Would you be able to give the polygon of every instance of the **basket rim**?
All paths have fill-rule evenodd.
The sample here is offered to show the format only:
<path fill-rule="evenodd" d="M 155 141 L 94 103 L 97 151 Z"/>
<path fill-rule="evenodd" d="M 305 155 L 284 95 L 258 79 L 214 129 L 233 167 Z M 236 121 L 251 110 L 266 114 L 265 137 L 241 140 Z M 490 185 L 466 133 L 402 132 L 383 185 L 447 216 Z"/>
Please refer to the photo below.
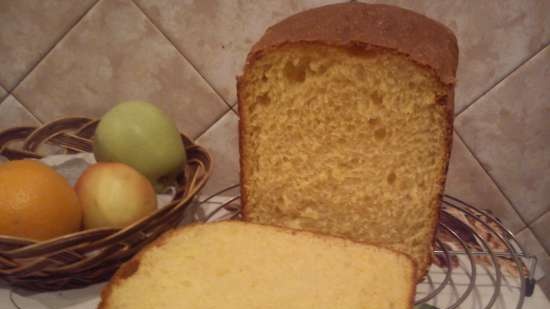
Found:
<path fill-rule="evenodd" d="M 116 228 L 104 227 L 89 229 L 85 229 L 44 240 L 38 240 L 30 238 L 6 235 L 0 234 L 0 242 L 7 244 L 13 244 L 15 248 L 4 250 L 0 249 L 0 257 L 10 257 L 28 250 L 32 250 L 60 243 L 66 243 L 86 236 L 94 242 L 94 235 L 99 234 L 105 234 L 104 236 L 96 238 L 95 241 L 100 241 L 103 239 L 110 239 L 122 236 L 128 232 L 136 229 L 147 220 L 161 212 L 171 212 L 187 204 L 191 199 L 195 198 L 197 193 L 204 187 L 212 173 L 212 157 L 208 151 L 203 147 L 197 144 L 185 134 L 177 131 L 184 140 L 183 142 L 187 156 L 190 150 L 197 151 L 206 158 L 207 165 L 203 164 L 199 160 L 195 159 L 187 160 L 185 166 L 181 168 L 186 170 L 190 165 L 198 163 L 204 167 L 204 175 L 194 187 L 193 191 L 188 193 L 185 197 L 177 202 L 173 200 L 165 206 L 159 208 L 142 218 L 123 228 Z M 100 121 L 97 119 L 85 117 L 73 116 L 59 118 L 49 122 L 35 126 L 16 126 L 0 130 L 0 138 L 9 133 L 21 130 L 34 130 L 23 139 L 23 147 L 27 147 L 29 142 L 46 128 L 68 121 L 81 121 L 85 123 L 76 131 L 79 132 Z M 189 186 L 188 182 L 196 183 L 196 172 L 189 180 L 188 178 L 185 187 Z M 64 129 L 47 138 L 47 140 L 64 133 L 69 129 Z M 0 153 L 7 147 L 3 144 L 0 148 Z M 23 153 L 30 152 L 24 149 L 16 151 Z"/>

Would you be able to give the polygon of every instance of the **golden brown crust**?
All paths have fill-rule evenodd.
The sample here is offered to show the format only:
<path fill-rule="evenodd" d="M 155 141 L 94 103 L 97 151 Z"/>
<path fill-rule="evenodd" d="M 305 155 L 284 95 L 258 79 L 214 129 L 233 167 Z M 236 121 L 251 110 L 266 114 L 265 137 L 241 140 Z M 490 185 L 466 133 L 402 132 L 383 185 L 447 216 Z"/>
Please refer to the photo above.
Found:
<path fill-rule="evenodd" d="M 241 212 L 243 217 L 247 217 L 246 209 L 245 205 L 247 205 L 247 199 L 248 195 L 244 185 L 246 182 L 245 174 L 244 170 L 245 162 L 247 158 L 244 150 L 244 146 L 245 142 L 244 126 L 246 122 L 246 116 L 243 110 L 242 103 L 238 105 L 239 121 L 239 126 L 238 130 L 239 138 L 239 161 L 241 169 L 240 170 L 240 186 Z M 238 102 L 241 103 L 242 101 L 242 88 L 244 84 L 243 80 L 241 78 L 237 78 L 237 94 Z"/>
<path fill-rule="evenodd" d="M 444 84 L 450 85 L 454 84 L 458 59 L 458 50 L 456 37 L 446 26 L 418 13 L 390 5 L 355 3 L 342 3 L 324 6 L 298 13 L 268 28 L 264 35 L 253 47 L 248 57 L 248 63 L 252 62 L 266 50 L 278 47 L 283 44 L 303 42 L 316 42 L 336 46 L 358 46 L 364 48 L 369 46 L 393 50 L 405 55 L 417 63 L 432 68 Z"/>
<path fill-rule="evenodd" d="M 436 236 L 440 213 L 440 205 L 443 195 L 445 186 L 446 178 L 452 146 L 453 132 L 454 106 L 454 86 L 449 86 L 448 89 L 447 95 L 438 100 L 438 104 L 444 105 L 446 108 L 447 126 L 446 131 L 446 148 L 442 175 L 438 181 L 440 188 L 437 199 L 432 203 L 435 205 L 431 206 L 436 209 L 435 215 L 431 222 L 432 239 L 431 244 L 435 244 Z M 422 267 L 422 273 L 417 277 L 419 283 L 427 275 L 432 258 L 431 249 L 428 254 L 426 267 Z"/>

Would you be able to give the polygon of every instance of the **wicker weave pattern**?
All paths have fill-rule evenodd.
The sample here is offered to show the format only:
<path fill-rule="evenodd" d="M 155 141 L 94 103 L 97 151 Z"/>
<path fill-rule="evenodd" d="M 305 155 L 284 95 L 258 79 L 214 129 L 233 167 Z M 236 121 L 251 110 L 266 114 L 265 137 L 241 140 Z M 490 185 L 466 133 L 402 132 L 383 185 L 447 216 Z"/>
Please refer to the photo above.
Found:
<path fill-rule="evenodd" d="M 211 168 L 211 158 L 207 152 L 182 135 L 188 158 L 187 165 L 178 178 L 178 187 L 176 195 L 171 203 L 147 217 L 124 229 L 97 229 L 87 230 L 40 242 L 19 238 L 0 235 L 0 277 L 13 285 L 33 290 L 55 290 L 81 287 L 108 279 L 120 265 L 161 234 L 179 224 L 183 219 L 185 210 L 208 179 Z M 39 158 L 50 153 L 41 152 L 41 148 L 55 149 L 61 147 L 64 153 L 91 152 L 92 148 L 91 138 L 99 121 L 86 118 L 66 118 L 52 122 L 41 127 L 17 127 L 0 132 L 0 154 L 11 160 L 27 158 Z"/>

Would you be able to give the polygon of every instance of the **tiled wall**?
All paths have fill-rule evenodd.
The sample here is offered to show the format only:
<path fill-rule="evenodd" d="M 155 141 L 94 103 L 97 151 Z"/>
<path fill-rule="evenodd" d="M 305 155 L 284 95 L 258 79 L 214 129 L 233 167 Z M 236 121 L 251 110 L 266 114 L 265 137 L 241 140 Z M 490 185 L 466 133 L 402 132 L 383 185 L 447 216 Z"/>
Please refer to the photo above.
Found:
<path fill-rule="evenodd" d="M 215 160 L 215 171 L 206 191 L 212 192 L 238 182 L 237 116 L 235 112 L 235 76 L 239 73 L 251 44 L 259 38 L 265 27 L 294 12 L 337 1 L 323 0 L 244 1 L 228 0 L 80 0 L 0 1 L 0 129 L 18 125 L 43 123 L 61 117 L 75 115 L 99 117 L 119 100 L 142 99 L 156 103 L 175 118 L 180 129 L 210 150 Z M 378 1 L 395 4 L 421 12 L 442 22 L 454 30 L 459 40 L 460 54 L 456 100 L 455 136 L 447 192 L 479 207 L 492 209 L 518 236 L 532 253 L 536 253 L 545 272 L 550 273 L 550 110 L 550 0 L 414 1 Z M 550 291 L 550 274 L 540 282 Z"/>

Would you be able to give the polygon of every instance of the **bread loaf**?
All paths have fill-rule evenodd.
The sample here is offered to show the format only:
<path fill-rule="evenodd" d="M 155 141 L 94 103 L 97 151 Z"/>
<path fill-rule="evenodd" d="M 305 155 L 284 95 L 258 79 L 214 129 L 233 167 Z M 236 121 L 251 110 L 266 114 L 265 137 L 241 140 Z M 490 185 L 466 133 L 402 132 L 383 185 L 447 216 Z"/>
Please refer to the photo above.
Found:
<path fill-rule="evenodd" d="M 385 249 L 336 238 L 272 227 L 238 222 L 221 222 L 185 227 L 164 237 L 154 245 L 144 250 L 135 258 L 121 267 L 102 294 L 100 309 L 179 309 L 183 308 L 202 309 L 222 308 L 227 309 L 259 308 L 286 309 L 332 309 L 336 308 L 357 309 L 371 308 L 382 309 L 411 309 L 415 287 L 414 274 L 414 263 L 404 255 Z"/>
<path fill-rule="evenodd" d="M 450 30 L 441 24 L 417 13 L 392 6 L 346 3 L 321 7 L 294 15 L 269 28 L 249 54 L 243 73 L 238 80 L 238 96 L 240 120 L 241 190 L 245 220 L 329 234 L 396 249 L 411 256 L 418 265 L 418 280 L 428 269 L 451 146 L 454 87 L 458 53 L 456 38 Z"/>

